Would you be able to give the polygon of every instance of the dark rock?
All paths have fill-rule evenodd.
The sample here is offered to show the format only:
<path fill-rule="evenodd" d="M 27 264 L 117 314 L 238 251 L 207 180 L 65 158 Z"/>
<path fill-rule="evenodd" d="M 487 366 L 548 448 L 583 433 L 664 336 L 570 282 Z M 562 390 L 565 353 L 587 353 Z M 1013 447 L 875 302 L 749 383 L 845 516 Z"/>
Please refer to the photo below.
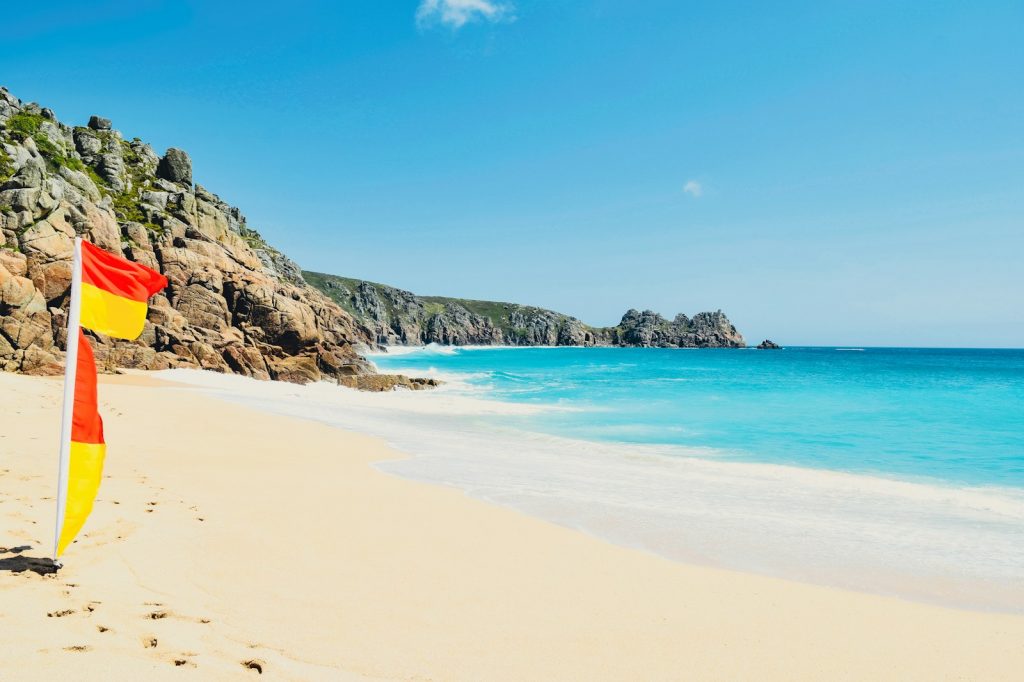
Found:
<path fill-rule="evenodd" d="M 110 119 L 105 118 L 95 115 L 94 115 L 89 118 L 88 127 L 94 130 L 111 130 L 112 123 Z"/>
<path fill-rule="evenodd" d="M 76 149 L 84 162 L 91 165 L 94 165 L 103 146 L 103 142 L 95 132 L 89 129 L 76 127 L 72 134 Z"/>
<path fill-rule="evenodd" d="M 757 349 L 780 349 L 781 347 L 777 344 L 770 340 L 766 339 L 760 343 L 757 347 Z"/>
<path fill-rule="evenodd" d="M 440 386 L 443 382 L 435 379 L 417 378 L 412 378 L 402 375 L 390 375 L 377 374 L 373 375 L 364 375 L 340 379 L 338 383 L 342 385 L 361 390 L 380 392 L 389 391 L 402 388 L 412 390 L 421 390 Z"/>
<path fill-rule="evenodd" d="M 157 176 L 175 183 L 190 185 L 192 184 L 192 163 L 190 157 L 185 151 L 175 148 L 169 148 L 166 153 L 160 160 L 156 169 Z"/>
<path fill-rule="evenodd" d="M 599 331 L 609 336 L 613 344 L 618 345 L 649 347 L 744 347 L 745 343 L 741 335 L 721 311 L 697 313 L 692 319 L 682 314 L 678 315 L 670 322 L 657 313 L 648 310 L 641 312 L 630 310 L 625 314 L 617 327 Z"/>

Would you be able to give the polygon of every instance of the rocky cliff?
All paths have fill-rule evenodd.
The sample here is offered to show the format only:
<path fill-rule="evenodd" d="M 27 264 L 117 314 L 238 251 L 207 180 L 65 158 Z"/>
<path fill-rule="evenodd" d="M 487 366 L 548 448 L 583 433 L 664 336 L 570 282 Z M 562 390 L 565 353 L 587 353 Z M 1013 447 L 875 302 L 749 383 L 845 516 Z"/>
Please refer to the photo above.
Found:
<path fill-rule="evenodd" d="M 552 345 L 668 347 L 745 347 L 742 336 L 721 311 L 698 313 L 691 318 L 681 314 L 669 320 L 651 311 L 627 311 L 618 325 L 610 327 L 592 327 L 571 316 L 540 308 L 509 303 L 423 296 L 382 284 L 313 272 L 303 272 L 305 280 L 322 291 L 370 330 L 379 345 L 420 345 L 430 343 L 458 345 Z"/>
<path fill-rule="evenodd" d="M 170 280 L 166 290 L 152 299 L 145 331 L 136 342 L 93 339 L 98 363 L 105 369 L 195 367 L 270 379 L 304 382 L 326 379 L 371 390 L 432 385 L 432 381 L 377 375 L 356 350 L 360 347 L 397 344 L 743 346 L 743 339 L 720 311 L 667 320 L 652 312 L 629 311 L 616 327 L 594 328 L 564 314 L 524 305 L 421 296 L 383 285 L 301 271 L 295 263 L 267 244 L 239 210 L 194 182 L 189 154 L 171 147 L 162 156 L 138 138 L 127 140 L 105 119 L 94 115 L 85 126 L 67 126 L 49 109 L 21 101 L 0 86 L 0 369 L 41 374 L 61 372 L 74 236 L 79 235 L 105 249 L 161 271 Z"/>
<path fill-rule="evenodd" d="M 193 182 L 191 161 L 185 152 L 170 148 L 162 157 L 140 139 L 125 140 L 106 118 L 93 117 L 85 127 L 61 124 L 52 111 L 19 100 L 0 87 L 0 369 L 33 373 L 61 373 L 64 325 L 74 236 L 80 235 L 103 248 L 162 271 L 170 285 L 152 301 L 145 330 L 137 342 L 115 342 L 102 337 L 94 341 L 98 363 L 107 368 L 115 366 L 145 368 L 197 367 L 270 379 L 304 382 L 326 378 L 357 386 L 373 370 L 354 348 L 374 341 L 372 333 L 328 297 L 305 282 L 297 266 L 263 241 L 239 210 Z M 369 385 L 383 384 L 377 377 Z"/>

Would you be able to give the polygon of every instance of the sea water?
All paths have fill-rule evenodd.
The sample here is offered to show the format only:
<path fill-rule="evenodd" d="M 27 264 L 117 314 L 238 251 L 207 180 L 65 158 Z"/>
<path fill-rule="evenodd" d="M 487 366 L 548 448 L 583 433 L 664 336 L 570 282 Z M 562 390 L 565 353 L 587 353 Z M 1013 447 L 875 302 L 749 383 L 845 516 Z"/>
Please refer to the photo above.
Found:
<path fill-rule="evenodd" d="M 425 347 L 371 356 L 382 371 L 442 378 L 447 384 L 435 391 L 364 394 L 324 384 L 295 387 L 175 370 L 175 378 L 204 385 L 222 396 L 274 412 L 309 418 L 382 436 L 413 457 L 378 464 L 386 472 L 439 484 L 625 545 L 678 560 L 969 608 L 1024 612 L 1024 351 L 984 350 L 789 348 L 777 351 L 589 348 L 469 348 Z"/>
<path fill-rule="evenodd" d="M 521 426 L 562 436 L 618 443 L 672 445 L 706 449 L 715 459 L 771 463 L 964 484 L 1024 487 L 1024 350 L 966 350 L 863 348 L 789 348 L 779 351 L 744 351 L 719 349 L 565 348 L 469 349 L 428 347 L 420 351 L 373 356 L 382 371 L 450 376 L 485 396 L 505 401 L 575 408 L 568 411 L 551 410 L 522 422 Z"/>

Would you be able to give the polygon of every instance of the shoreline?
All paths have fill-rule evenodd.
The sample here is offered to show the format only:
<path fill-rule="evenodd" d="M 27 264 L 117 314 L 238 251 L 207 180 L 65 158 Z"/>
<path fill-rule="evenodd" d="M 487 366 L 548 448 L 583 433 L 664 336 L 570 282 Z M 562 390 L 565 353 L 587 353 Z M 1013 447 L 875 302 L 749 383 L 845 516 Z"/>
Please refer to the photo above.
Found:
<path fill-rule="evenodd" d="M 1011 614 L 1024 614 L 1024 588 L 1020 579 L 1021 529 L 1024 525 L 1024 492 L 1015 488 L 959 485 L 780 464 L 719 459 L 702 449 L 589 441 L 521 430 L 526 423 L 553 408 L 544 405 L 493 400 L 483 391 L 462 392 L 450 375 L 446 388 L 425 393 L 402 392 L 385 394 L 339 393 L 329 384 L 290 387 L 207 373 L 176 370 L 159 375 L 183 381 L 213 396 L 269 413 L 301 418 L 382 438 L 404 458 L 375 464 L 375 468 L 406 479 L 452 487 L 470 496 L 610 542 L 684 564 L 720 568 L 960 609 Z"/>
<path fill-rule="evenodd" d="M 100 400 L 109 435 L 108 468 L 94 515 L 55 578 L 0 569 L 0 674 L 18 679 L 49 679 L 72 672 L 89 680 L 111 670 L 152 679 L 228 679 L 252 672 L 251 663 L 282 679 L 587 680 L 651 679 L 1013 679 L 1024 662 L 1024 617 L 955 610 L 731 571 L 679 564 L 468 497 L 458 490 L 416 482 L 377 471 L 375 466 L 402 456 L 380 439 L 245 408 L 149 376 L 103 377 Z M 52 521 L 52 428 L 60 381 L 0 374 L 0 386 L 17 407 L 0 416 L 7 456 L 0 473 L 6 495 L 0 508 L 0 546 L 38 557 Z"/>
<path fill-rule="evenodd" d="M 597 345 L 493 345 L 471 344 L 462 345 L 430 343 L 421 345 L 384 345 L 377 348 L 364 348 L 359 351 L 364 356 L 393 354 L 400 355 L 432 349 L 483 350 L 523 349 L 531 348 L 544 349 L 586 349 L 590 348 L 609 349 L 695 350 L 762 350 L 755 345 L 737 346 L 681 346 Z M 858 351 L 885 350 L 894 350 L 911 351 L 917 350 L 932 351 L 1006 351 L 1015 352 L 1024 351 L 1024 347 L 1004 346 L 885 346 L 859 345 L 816 345 L 788 344 L 772 350 L 800 349 L 805 350 Z"/>

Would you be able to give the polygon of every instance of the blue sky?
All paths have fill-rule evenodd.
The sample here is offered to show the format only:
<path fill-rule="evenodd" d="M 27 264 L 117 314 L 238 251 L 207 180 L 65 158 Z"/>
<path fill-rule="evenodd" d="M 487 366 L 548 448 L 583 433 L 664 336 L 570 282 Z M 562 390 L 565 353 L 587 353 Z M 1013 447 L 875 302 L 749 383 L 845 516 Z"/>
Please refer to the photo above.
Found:
<path fill-rule="evenodd" d="M 267 3 L 96 0 L 7 7 L 0 56 L 0 81 L 20 97 L 52 107 L 64 122 L 84 123 L 93 112 L 110 117 L 125 134 L 190 152 L 197 181 L 243 209 L 251 224 L 306 268 L 382 281 L 421 293 L 516 301 L 556 308 L 594 324 L 612 324 L 630 306 L 667 314 L 722 308 L 753 343 L 767 336 L 786 344 L 1024 346 L 1024 6 L 1019 2 L 721 2 L 574 0 L 415 0 Z"/>

